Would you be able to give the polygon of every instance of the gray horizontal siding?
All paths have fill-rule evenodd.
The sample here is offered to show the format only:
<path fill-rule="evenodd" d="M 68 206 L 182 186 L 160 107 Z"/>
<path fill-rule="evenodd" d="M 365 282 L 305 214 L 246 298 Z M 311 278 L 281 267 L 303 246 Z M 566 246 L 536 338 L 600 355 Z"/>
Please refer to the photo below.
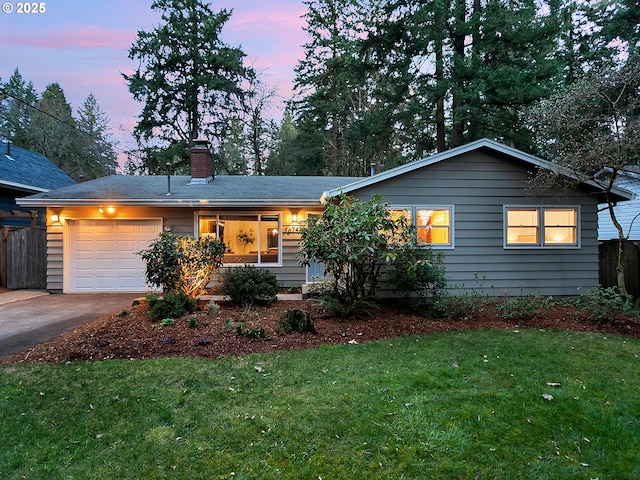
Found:
<path fill-rule="evenodd" d="M 544 295 L 577 295 L 582 290 L 598 286 L 597 209 L 595 198 L 587 191 L 575 190 L 558 192 L 550 189 L 535 190 L 530 188 L 529 169 L 517 162 L 479 152 L 473 152 L 399 176 L 355 192 L 355 196 L 365 199 L 375 193 L 383 196 L 385 201 L 400 206 L 454 205 L 454 249 L 435 249 L 442 252 L 449 285 L 453 290 L 477 290 L 490 295 L 517 295 L 521 293 L 538 293 Z M 548 248 L 524 249 L 504 248 L 504 205 L 559 206 L 579 206 L 581 215 L 581 248 Z"/>
<path fill-rule="evenodd" d="M 171 226 L 171 233 L 183 235 L 195 235 L 196 212 L 208 211 L 212 213 L 221 213 L 238 212 L 238 209 L 220 209 L 162 208 L 118 207 L 118 218 L 126 219 L 163 218 L 163 226 Z M 296 254 L 299 248 L 299 234 L 283 235 L 282 244 L 282 263 L 278 266 L 263 267 L 273 272 L 283 287 L 300 286 L 305 282 L 306 269 L 298 263 Z M 63 227 L 59 225 L 49 225 L 47 233 L 47 289 L 54 292 L 62 292 L 64 279 L 64 260 Z M 71 207 L 62 211 L 62 216 L 66 219 L 82 219 L 91 218 L 102 219 L 103 217 L 97 214 L 97 208 L 81 207 Z M 280 211 L 284 221 L 287 216 L 286 210 L 262 209 L 251 209 L 250 213 L 259 213 Z M 221 269 L 220 274 L 225 270 Z"/>
<path fill-rule="evenodd" d="M 61 226 L 49 226 L 47 232 L 46 240 L 47 244 L 46 280 L 46 289 L 51 292 L 56 293 L 61 293 L 63 289 L 63 234 Z"/>

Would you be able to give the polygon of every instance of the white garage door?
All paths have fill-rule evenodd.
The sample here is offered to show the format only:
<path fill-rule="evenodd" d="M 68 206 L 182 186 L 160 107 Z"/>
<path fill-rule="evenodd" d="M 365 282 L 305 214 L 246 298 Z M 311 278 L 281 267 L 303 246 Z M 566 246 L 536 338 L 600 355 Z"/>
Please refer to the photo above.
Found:
<path fill-rule="evenodd" d="M 151 241 L 157 237 L 162 228 L 162 220 L 68 220 L 65 271 L 65 292 L 145 292 L 147 289 L 144 272 L 145 267 L 141 257 L 135 253 L 146 249 Z"/>

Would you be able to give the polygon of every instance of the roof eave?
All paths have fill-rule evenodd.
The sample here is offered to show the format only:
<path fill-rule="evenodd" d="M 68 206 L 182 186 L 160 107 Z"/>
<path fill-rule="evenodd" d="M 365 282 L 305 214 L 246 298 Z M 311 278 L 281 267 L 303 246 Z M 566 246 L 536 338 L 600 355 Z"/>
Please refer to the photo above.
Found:
<path fill-rule="evenodd" d="M 63 199 L 39 198 L 35 199 L 29 198 L 22 198 L 16 199 L 17 203 L 22 206 L 45 207 L 88 206 L 116 205 L 121 206 L 154 207 L 179 207 L 183 208 L 196 207 L 267 207 L 274 206 L 301 207 L 322 206 L 320 200 L 300 199 L 189 199 L 170 198 L 164 199 L 114 199 L 110 198 L 96 199 L 79 199 L 69 198 Z"/>
<path fill-rule="evenodd" d="M 0 185 L 9 187 L 23 191 L 41 193 L 45 193 L 51 190 L 48 189 L 34 186 L 25 184 L 18 183 L 0 179 Z"/>

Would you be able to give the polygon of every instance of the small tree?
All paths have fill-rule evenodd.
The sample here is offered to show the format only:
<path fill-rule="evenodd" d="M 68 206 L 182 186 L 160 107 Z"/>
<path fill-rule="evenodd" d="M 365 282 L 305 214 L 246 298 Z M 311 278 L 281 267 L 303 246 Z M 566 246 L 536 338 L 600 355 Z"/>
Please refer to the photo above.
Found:
<path fill-rule="evenodd" d="M 210 281 L 215 270 L 221 266 L 226 247 L 224 243 L 219 240 L 208 237 L 197 239 L 193 237 L 161 233 L 157 239 L 152 242 L 148 249 L 139 252 L 146 264 L 145 275 L 148 283 L 162 288 L 166 292 L 182 292 L 194 298 L 206 291 L 206 286 Z"/>
<path fill-rule="evenodd" d="M 618 173 L 640 162 L 640 55 L 632 55 L 625 65 L 616 70 L 603 70 L 595 71 L 569 88 L 543 101 L 533 110 L 531 115 L 538 139 L 538 146 L 543 154 L 572 172 L 579 181 L 594 180 L 594 175 L 605 168 L 612 172 L 603 180 L 596 179 L 603 189 L 608 212 L 617 231 L 619 241 L 617 271 L 618 287 L 625 291 L 623 246 L 626 235 L 616 216 L 614 208 L 616 200 L 614 189 Z M 563 177 L 556 172 L 541 172 L 539 178 L 545 183 L 557 182 Z"/>
<path fill-rule="evenodd" d="M 412 241 L 414 228 L 405 217 L 394 220 L 390 211 L 385 208 L 389 205 L 382 202 L 382 197 L 374 195 L 366 203 L 343 194 L 329 202 L 321 218 L 311 220 L 307 226 L 301 230 L 301 246 L 300 255 L 302 264 L 308 265 L 312 262 L 322 262 L 325 266 L 325 270 L 335 278 L 334 297 L 350 303 L 363 299 L 374 297 L 379 282 L 385 272 L 383 267 L 394 261 L 405 244 Z"/>

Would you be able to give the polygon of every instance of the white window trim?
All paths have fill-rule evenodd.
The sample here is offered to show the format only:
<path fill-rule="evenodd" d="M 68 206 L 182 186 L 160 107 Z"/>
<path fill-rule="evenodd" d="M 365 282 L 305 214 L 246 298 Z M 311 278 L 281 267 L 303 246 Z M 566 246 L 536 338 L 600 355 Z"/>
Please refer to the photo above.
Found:
<path fill-rule="evenodd" d="M 260 222 L 261 216 L 277 216 L 278 220 L 278 262 L 269 262 L 251 263 L 247 264 L 243 263 L 223 263 L 222 267 L 234 267 L 248 265 L 259 267 L 283 267 L 283 251 L 282 247 L 283 243 L 283 232 L 282 223 L 283 213 L 279 211 L 273 212 L 257 212 L 253 213 L 245 211 L 222 211 L 217 210 L 213 211 L 195 211 L 194 226 L 195 238 L 200 238 L 200 233 L 199 229 L 200 221 L 199 223 L 200 217 L 205 216 L 211 217 L 215 216 L 218 217 L 221 215 L 258 216 Z"/>
<path fill-rule="evenodd" d="M 451 250 L 455 249 L 455 212 L 454 205 L 435 205 L 431 204 L 421 205 L 397 205 L 391 204 L 386 208 L 389 210 L 407 210 L 411 212 L 411 222 L 416 228 L 419 228 L 417 224 L 417 210 L 420 209 L 445 210 L 449 210 L 450 214 L 450 223 L 449 228 L 450 240 L 451 240 L 449 244 L 420 244 L 422 245 L 429 246 L 433 249 L 444 250 Z"/>
<path fill-rule="evenodd" d="M 542 249 L 546 250 L 551 249 L 581 249 L 581 210 L 579 205 L 503 205 L 503 249 L 530 249 L 537 250 Z M 544 244 L 544 211 L 547 209 L 553 210 L 560 209 L 571 209 L 576 210 L 576 244 Z M 539 227 L 540 231 L 538 244 L 509 244 L 507 240 L 508 238 L 508 230 L 507 213 L 509 209 L 522 209 L 529 210 L 536 209 L 538 212 Z"/>

